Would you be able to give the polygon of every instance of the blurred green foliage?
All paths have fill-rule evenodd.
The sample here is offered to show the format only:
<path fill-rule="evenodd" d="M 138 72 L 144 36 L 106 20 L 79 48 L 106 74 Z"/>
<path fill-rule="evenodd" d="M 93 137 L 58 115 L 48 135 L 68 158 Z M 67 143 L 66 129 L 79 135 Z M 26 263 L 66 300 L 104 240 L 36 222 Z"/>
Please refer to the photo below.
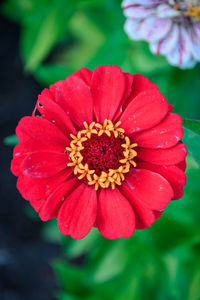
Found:
<path fill-rule="evenodd" d="M 16 134 L 12 134 L 14 135 L 11 135 L 5 138 L 4 140 L 4 144 L 10 146 L 14 146 L 18 144 L 19 143 L 18 136 L 17 138 Z"/>
<path fill-rule="evenodd" d="M 188 152 L 190 153 L 198 164 L 200 167 L 200 157 L 199 153 L 200 149 L 200 121 L 194 120 L 184 120 L 183 124 L 184 128 L 184 136 L 183 141 L 186 143 Z"/>
<path fill-rule="evenodd" d="M 191 70 L 180 70 L 169 65 L 164 57 L 152 55 L 146 42 L 134 42 L 128 39 L 123 29 L 125 19 L 122 12 L 121 5 L 121 0 L 6 0 L 2 6 L 2 10 L 5 15 L 21 25 L 21 40 L 20 45 L 22 58 L 27 72 L 31 72 L 42 85 L 47 86 L 56 81 L 66 78 L 68 75 L 82 67 L 87 67 L 93 70 L 99 65 L 108 64 L 115 64 L 121 67 L 123 71 L 133 73 L 142 73 L 158 85 L 161 91 L 170 103 L 175 105 L 175 111 L 188 118 L 200 118 L 200 71 L 199 66 Z"/>
<path fill-rule="evenodd" d="M 121 239 L 113 241 L 105 240 L 94 228 L 87 237 L 80 241 L 73 240 L 60 234 L 55 219 L 44 224 L 42 233 L 44 238 L 56 243 L 61 243 L 63 250 L 63 258 L 54 262 L 53 266 L 60 282 L 61 290 L 57 296 L 60 300 L 97 299 L 135 300 L 139 299 L 178 300 L 200 300 L 200 168 L 200 121 L 184 120 L 184 141 L 188 148 L 189 154 L 187 164 L 187 184 L 185 188 L 184 197 L 180 200 L 171 202 L 160 220 L 146 230 L 138 231 L 129 239 Z M 183 70 L 170 66 L 164 57 L 157 57 L 150 53 L 147 43 L 130 41 L 124 32 L 123 25 L 125 20 L 121 8 L 121 0 L 5 0 L 1 8 L 4 15 L 21 25 L 20 50 L 25 72 L 32 73 L 42 85 L 47 86 L 56 81 L 64 79 L 70 74 L 82 67 L 87 67 L 93 70 L 99 65 L 108 64 L 115 64 L 121 67 L 124 72 L 141 73 L 157 84 L 169 103 L 174 104 L 174 111 L 179 113 L 183 118 L 200 119 L 200 69 L 198 64 L 193 70 Z M 5 144 L 12 145 L 17 143 L 16 137 L 12 136 L 5 140 Z M 29 209 L 28 214 L 33 214 Z"/>

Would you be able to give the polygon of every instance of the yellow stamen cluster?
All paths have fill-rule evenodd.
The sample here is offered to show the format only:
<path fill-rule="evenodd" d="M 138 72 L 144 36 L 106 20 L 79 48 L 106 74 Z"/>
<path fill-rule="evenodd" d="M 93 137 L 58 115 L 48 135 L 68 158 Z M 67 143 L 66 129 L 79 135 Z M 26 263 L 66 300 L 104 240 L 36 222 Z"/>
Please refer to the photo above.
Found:
<path fill-rule="evenodd" d="M 137 146 L 136 142 L 135 144 L 130 144 L 130 140 L 126 135 L 125 139 L 126 143 L 121 145 L 123 146 L 121 147 L 125 148 L 125 151 L 123 153 L 125 158 L 121 160 L 120 161 L 121 164 L 129 162 L 135 167 L 136 167 L 136 163 L 132 160 L 137 154 L 137 153 L 133 148 Z"/>
<path fill-rule="evenodd" d="M 72 139 L 70 147 L 66 147 L 66 151 L 69 152 L 69 157 L 71 161 L 66 165 L 69 167 L 74 167 L 74 174 L 77 175 L 79 180 L 86 178 L 88 182 L 88 185 L 94 185 L 95 190 L 99 190 L 99 187 L 106 188 L 110 187 L 114 189 L 116 185 L 120 185 L 125 179 L 124 174 L 129 172 L 131 166 L 136 167 L 136 163 L 132 160 L 137 154 L 133 148 L 137 146 L 137 144 L 131 144 L 129 139 L 126 135 L 124 138 L 124 129 L 117 127 L 122 123 L 118 121 L 115 125 L 109 120 L 105 119 L 103 125 L 98 123 L 92 122 L 89 126 L 86 121 L 83 123 L 84 129 L 78 132 L 76 136 L 72 134 L 70 135 Z M 118 169 L 109 169 L 108 173 L 102 171 L 100 175 L 95 174 L 95 170 L 90 170 L 87 163 L 84 164 L 82 163 L 83 159 L 81 152 L 84 148 L 84 142 L 91 138 L 92 135 L 102 136 L 101 135 L 105 134 L 110 137 L 112 133 L 116 139 L 118 137 L 124 139 L 125 143 L 120 146 L 125 149 L 123 152 L 124 158 L 119 161 L 121 165 Z"/>
<path fill-rule="evenodd" d="M 98 123 L 95 124 L 95 126 L 99 129 L 98 136 L 100 136 L 104 133 L 108 135 L 110 138 L 111 134 L 112 133 L 113 133 L 115 138 L 116 138 L 120 135 L 121 136 L 125 132 L 124 129 L 120 128 L 117 127 L 122 123 L 120 121 L 118 122 L 114 125 L 112 122 L 112 121 L 105 119 L 103 125 L 102 125 Z"/>
<path fill-rule="evenodd" d="M 193 6 L 191 3 L 189 6 L 189 11 L 186 12 L 186 15 L 189 17 L 193 17 L 195 20 L 200 21 L 200 6 Z"/>

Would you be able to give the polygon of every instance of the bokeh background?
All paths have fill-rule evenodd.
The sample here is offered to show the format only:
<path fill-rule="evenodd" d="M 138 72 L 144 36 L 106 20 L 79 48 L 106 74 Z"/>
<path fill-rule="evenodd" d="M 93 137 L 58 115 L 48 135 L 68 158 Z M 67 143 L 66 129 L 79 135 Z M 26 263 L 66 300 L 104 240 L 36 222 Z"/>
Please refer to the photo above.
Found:
<path fill-rule="evenodd" d="M 57 228 L 56 219 L 42 224 L 35 212 L 16 190 L 16 180 L 9 170 L 13 147 L 17 143 L 15 127 L 22 116 L 31 114 L 38 95 L 42 89 L 59 80 L 65 79 L 68 75 L 82 67 L 93 69 L 100 65 L 117 64 L 123 71 L 133 73 L 142 73 L 159 86 L 169 103 L 174 105 L 174 111 L 178 113 L 185 119 L 200 119 L 200 64 L 190 70 L 183 70 L 170 66 L 164 58 L 150 53 L 147 43 L 130 41 L 123 30 L 124 19 L 120 0 L 6 0 L 1 3 L 0 26 L 0 84 L 1 168 L 0 173 L 1 195 L 0 220 L 0 300 L 47 300 L 56 299 L 63 300 L 94 299 L 135 300 L 139 299 L 156 300 L 200 300 L 200 127 L 184 122 L 185 140 L 189 153 L 187 160 L 187 182 L 182 200 L 171 202 L 160 219 L 148 229 L 136 232 L 132 238 L 112 241 L 104 239 L 94 228 L 84 240 L 78 241 L 61 235 Z"/>

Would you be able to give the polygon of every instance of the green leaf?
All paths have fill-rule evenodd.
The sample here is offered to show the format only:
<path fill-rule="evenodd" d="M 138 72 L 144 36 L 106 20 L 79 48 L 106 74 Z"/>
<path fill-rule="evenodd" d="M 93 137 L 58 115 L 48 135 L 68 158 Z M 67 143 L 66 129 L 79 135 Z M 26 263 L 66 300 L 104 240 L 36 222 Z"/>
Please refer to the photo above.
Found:
<path fill-rule="evenodd" d="M 93 228 L 88 235 L 84 238 L 80 240 L 71 240 L 71 241 L 66 248 L 66 253 L 69 258 L 74 258 L 82 255 L 87 253 L 93 248 L 94 248 L 100 237 L 100 235 L 97 231 L 97 229 Z"/>
<path fill-rule="evenodd" d="M 186 119 L 184 120 L 183 121 L 183 126 L 188 129 L 199 135 L 200 135 L 200 121 L 198 120 L 190 120 Z"/>
<path fill-rule="evenodd" d="M 189 152 L 193 157 L 200 167 L 200 157 L 199 153 L 200 145 L 200 122 L 198 121 L 187 120 L 182 124 L 184 124 L 183 129 L 184 127 L 184 136 L 183 141 L 186 145 Z"/>
<path fill-rule="evenodd" d="M 112 278 L 116 276 L 121 273 L 124 269 L 127 263 L 129 257 L 127 254 L 126 247 L 124 242 L 120 240 L 116 241 L 111 241 L 103 240 L 102 247 L 97 255 L 99 258 L 97 262 L 94 270 L 92 273 L 92 280 L 93 280 L 98 283 L 103 282 Z"/>
<path fill-rule="evenodd" d="M 71 19 L 69 23 L 69 28 L 73 36 L 77 40 L 76 44 L 69 49 L 66 53 L 66 60 L 68 61 L 68 65 L 74 68 L 80 68 L 88 62 L 95 54 L 99 48 L 104 42 L 105 38 L 101 31 L 96 27 L 84 13 L 78 11 Z"/>
<path fill-rule="evenodd" d="M 67 76 L 76 71 L 82 67 L 86 66 L 93 56 L 95 56 L 99 48 L 104 42 L 105 38 L 99 29 L 89 20 L 85 14 L 81 12 L 77 12 L 68 21 L 69 39 L 64 42 L 62 46 L 62 51 L 59 46 L 54 52 L 54 61 L 40 65 L 35 71 L 36 78 L 45 85 L 48 85 L 60 80 L 64 80 Z"/>
<path fill-rule="evenodd" d="M 197 163 L 194 159 L 192 155 L 188 153 L 187 158 L 186 156 L 187 171 L 191 169 L 198 169 L 199 167 Z"/>
<path fill-rule="evenodd" d="M 62 65 L 58 65 L 53 63 L 48 63 L 50 64 L 43 64 L 38 67 L 35 72 L 35 75 L 36 77 L 42 85 L 47 86 L 56 82 L 60 80 L 64 80 L 68 76 L 74 72 L 74 69 L 67 67 L 66 67 Z"/>
<path fill-rule="evenodd" d="M 21 51 L 23 59 L 25 63 L 25 69 L 31 72 L 35 71 L 37 68 L 46 58 L 55 45 L 64 37 L 67 36 L 68 19 L 69 19 L 73 11 L 71 7 L 67 4 L 67 0 L 29 0 L 30 4 L 28 7 L 28 13 L 25 5 L 19 6 L 24 9 L 23 13 L 23 17 L 18 21 L 22 24 L 21 41 Z M 15 6 L 11 0 L 10 1 L 11 10 L 11 11 Z"/>
<path fill-rule="evenodd" d="M 199 299 L 200 295 L 200 264 L 198 260 L 198 264 L 195 260 L 195 264 L 197 267 L 193 276 L 190 283 L 188 296 L 187 300 L 195 300 Z"/>
<path fill-rule="evenodd" d="M 63 290 L 67 290 L 71 293 L 75 294 L 81 292 L 79 291 L 83 291 L 84 287 L 83 283 L 85 279 L 85 274 L 84 269 L 79 268 L 63 262 L 60 260 L 55 260 L 52 265 L 60 282 L 61 286 Z"/>
<path fill-rule="evenodd" d="M 180 222 L 184 225 L 179 225 L 184 231 L 184 235 L 188 230 L 188 235 L 187 239 L 190 240 L 194 238 L 200 230 L 200 226 L 199 222 L 200 216 L 200 203 L 199 199 L 200 191 L 200 184 L 199 186 L 200 178 L 200 168 L 196 169 L 187 169 L 186 175 L 187 177 L 187 182 L 184 191 L 183 197 L 181 200 L 174 202 L 174 201 L 169 204 L 169 209 L 167 208 L 168 212 L 173 219 Z M 187 226 L 186 231 L 185 231 L 184 227 Z M 178 237 L 177 241 L 178 242 Z"/>
<path fill-rule="evenodd" d="M 184 118 L 188 118 L 199 119 L 200 103 L 199 99 L 200 91 L 200 76 L 199 67 L 192 69 L 181 70 L 175 67 L 169 66 L 169 71 L 163 70 L 158 70 L 156 67 L 153 73 L 146 74 L 147 77 L 155 83 L 157 84 L 161 92 L 166 98 L 169 103 L 174 105 L 173 111 L 179 114 Z"/>
<path fill-rule="evenodd" d="M 26 15 L 30 14 L 31 11 L 33 7 L 33 1 L 35 0 L 6 0 L 8 1 L 4 1 L 2 7 L 2 12 L 8 17 L 13 20 L 18 22 L 22 22 L 24 19 Z"/>
<path fill-rule="evenodd" d="M 59 35 L 59 22 L 57 22 L 58 17 L 57 15 L 57 11 L 56 9 L 52 11 L 47 11 L 47 13 L 36 16 L 27 23 L 22 32 L 22 53 L 25 60 L 25 69 L 29 71 L 34 71 L 38 66 L 44 59 L 48 54 L 54 45 Z M 36 17 L 39 19 L 36 21 Z"/>
<path fill-rule="evenodd" d="M 18 138 L 17 138 L 16 134 L 12 134 L 14 135 L 11 135 L 5 138 L 4 140 L 4 144 L 5 144 L 9 146 L 14 146 L 18 144 L 19 142 Z"/>
<path fill-rule="evenodd" d="M 80 298 L 78 298 L 73 296 L 68 293 L 64 292 L 62 292 L 58 294 L 56 299 L 63 300 L 76 300 Z"/>
<path fill-rule="evenodd" d="M 47 55 L 54 44 L 56 40 L 57 36 L 56 23 L 56 13 L 52 12 L 44 19 L 42 21 L 39 25 L 40 29 L 37 33 L 35 37 L 32 35 L 34 38 L 32 42 L 31 48 L 29 53 L 26 53 L 27 61 L 26 59 L 25 69 L 31 71 L 33 71 Z M 24 32 L 24 36 L 23 41 L 26 42 L 28 36 L 33 28 L 27 28 Z M 25 43 L 24 45 L 25 48 Z"/>

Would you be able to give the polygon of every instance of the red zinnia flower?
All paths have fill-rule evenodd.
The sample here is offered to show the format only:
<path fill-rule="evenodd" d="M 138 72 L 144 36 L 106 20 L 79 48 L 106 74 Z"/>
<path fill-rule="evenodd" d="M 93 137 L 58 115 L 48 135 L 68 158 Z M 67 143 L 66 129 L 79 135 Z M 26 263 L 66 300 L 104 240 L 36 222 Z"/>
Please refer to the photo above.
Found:
<path fill-rule="evenodd" d="M 93 72 L 84 68 L 73 74 L 63 81 L 58 82 L 43 91 L 39 97 L 32 116 L 22 118 L 17 127 L 16 132 L 20 142 L 14 149 L 14 156 L 11 167 L 13 174 L 19 177 L 16 185 L 23 197 L 29 201 L 44 221 L 53 218 L 57 218 L 60 231 L 76 239 L 80 239 L 86 236 L 94 225 L 105 237 L 110 239 L 130 237 L 136 229 L 148 228 L 158 218 L 171 200 L 181 198 L 186 179 L 184 172 L 185 168 L 186 146 L 180 141 L 183 137 L 182 122 L 181 117 L 171 112 L 172 108 L 167 102 L 164 96 L 159 92 L 158 87 L 143 76 L 138 74 L 134 75 L 123 73 L 118 66 L 100 66 Z"/>

